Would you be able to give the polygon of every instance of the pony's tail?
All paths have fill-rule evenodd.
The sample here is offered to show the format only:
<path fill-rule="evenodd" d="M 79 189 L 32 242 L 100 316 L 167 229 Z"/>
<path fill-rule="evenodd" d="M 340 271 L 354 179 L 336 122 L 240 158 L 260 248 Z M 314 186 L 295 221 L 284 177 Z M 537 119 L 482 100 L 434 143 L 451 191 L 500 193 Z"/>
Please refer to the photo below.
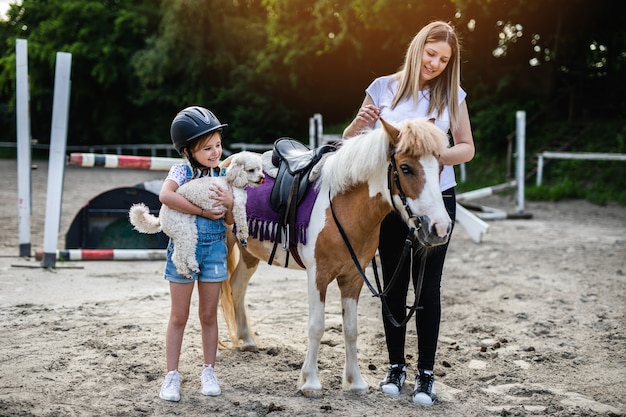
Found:
<path fill-rule="evenodd" d="M 227 246 L 228 252 L 227 259 L 228 279 L 221 283 L 220 303 L 224 319 L 233 348 L 240 346 L 240 341 L 238 335 L 238 328 L 235 313 L 235 303 L 233 297 L 231 282 L 232 277 L 243 255 L 240 248 L 237 244 L 237 239 L 231 228 L 227 234 Z M 251 336 L 258 347 L 260 342 L 256 339 L 253 331 Z M 244 310 L 241 314 L 246 314 Z"/>
<path fill-rule="evenodd" d="M 237 335 L 236 337 L 237 327 L 234 309 L 234 303 L 232 295 L 232 289 L 230 281 L 239 260 L 240 253 L 238 247 L 235 243 L 235 236 L 231 233 L 227 233 L 227 246 L 228 250 L 227 261 L 228 279 L 221 283 L 220 303 L 223 315 L 231 341 L 234 346 L 238 345 Z"/>
<path fill-rule="evenodd" d="M 142 203 L 138 203 L 132 205 L 129 211 L 129 219 L 135 230 L 139 231 L 140 233 L 155 234 L 161 231 L 161 224 L 159 218 L 151 214 L 148 207 Z"/>

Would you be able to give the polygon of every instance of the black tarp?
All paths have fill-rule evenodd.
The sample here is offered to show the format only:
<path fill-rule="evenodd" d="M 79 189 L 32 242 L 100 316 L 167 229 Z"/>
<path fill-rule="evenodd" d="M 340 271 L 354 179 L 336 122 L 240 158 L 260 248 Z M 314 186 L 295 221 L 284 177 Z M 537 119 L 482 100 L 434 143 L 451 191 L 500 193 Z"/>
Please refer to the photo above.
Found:
<path fill-rule="evenodd" d="M 134 187 L 122 187 L 109 190 L 91 199 L 76 215 L 66 235 L 66 249 L 163 249 L 167 247 L 168 239 L 164 233 L 152 234 L 143 234 L 134 230 L 128 219 L 128 212 L 131 206 L 136 203 L 143 203 L 150 208 L 150 212 L 157 216 L 161 206 L 158 196 L 140 186 Z"/>

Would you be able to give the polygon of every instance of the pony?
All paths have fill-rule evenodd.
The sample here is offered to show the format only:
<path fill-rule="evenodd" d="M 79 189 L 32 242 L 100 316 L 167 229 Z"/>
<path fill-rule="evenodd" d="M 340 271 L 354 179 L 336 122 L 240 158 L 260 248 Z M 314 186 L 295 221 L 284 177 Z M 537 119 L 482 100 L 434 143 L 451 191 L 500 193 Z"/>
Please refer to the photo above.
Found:
<path fill-rule="evenodd" d="M 298 381 L 298 389 L 305 397 L 316 398 L 322 396 L 322 386 L 318 376 L 318 353 L 325 326 L 325 302 L 328 285 L 335 280 L 340 290 L 345 348 L 345 359 L 342 382 L 342 390 L 366 394 L 369 388 L 359 369 L 357 353 L 357 305 L 364 278 L 361 272 L 376 254 L 381 221 L 395 209 L 409 225 L 414 227 L 417 240 L 425 247 L 436 246 L 447 242 L 451 229 L 451 220 L 444 206 L 439 184 L 439 175 L 442 167 L 437 158 L 448 143 L 447 135 L 426 119 L 417 119 L 401 122 L 397 127 L 381 119 L 381 127 L 369 130 L 342 142 L 338 149 L 324 158 L 319 175 L 313 186 L 317 192 L 306 231 L 306 243 L 297 243 L 296 251 L 302 266 L 295 262 L 288 263 L 289 250 L 278 250 L 272 260 L 272 265 L 306 270 L 309 308 L 307 350 Z M 256 351 L 257 346 L 248 323 L 245 300 L 247 286 L 261 260 L 269 260 L 275 243 L 250 236 L 247 247 L 243 247 L 228 233 L 229 255 L 228 259 L 229 279 L 222 284 L 221 300 L 223 315 L 234 343 L 243 350 Z M 250 197 L 258 188 L 248 190 L 248 209 L 250 209 Z"/>

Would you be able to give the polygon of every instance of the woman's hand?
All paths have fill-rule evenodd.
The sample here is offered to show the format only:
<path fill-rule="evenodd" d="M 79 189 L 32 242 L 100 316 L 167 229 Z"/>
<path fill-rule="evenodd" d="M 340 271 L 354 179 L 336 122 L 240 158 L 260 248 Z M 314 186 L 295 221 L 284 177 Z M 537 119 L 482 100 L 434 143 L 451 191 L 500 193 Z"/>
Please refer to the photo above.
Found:
<path fill-rule="evenodd" d="M 370 96 L 367 94 L 354 119 L 344 131 L 342 137 L 345 138 L 349 138 L 357 135 L 361 133 L 366 129 L 373 128 L 380 115 L 380 109 L 375 106 Z"/>
<path fill-rule="evenodd" d="M 368 104 L 360 108 L 353 122 L 356 128 L 360 130 L 369 127 L 373 127 L 380 115 L 380 111 L 377 107 L 372 104 Z"/>

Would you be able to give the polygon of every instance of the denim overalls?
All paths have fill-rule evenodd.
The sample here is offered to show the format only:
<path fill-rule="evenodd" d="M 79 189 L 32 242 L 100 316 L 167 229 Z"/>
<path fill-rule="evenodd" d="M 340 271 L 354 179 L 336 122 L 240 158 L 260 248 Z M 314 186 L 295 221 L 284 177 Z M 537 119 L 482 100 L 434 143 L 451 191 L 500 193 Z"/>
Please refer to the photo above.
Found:
<path fill-rule="evenodd" d="M 172 261 L 172 254 L 174 246 L 171 238 L 168 244 L 166 258 L 165 279 L 171 282 L 182 283 L 192 283 L 196 280 L 203 282 L 221 282 L 226 280 L 228 275 L 226 261 L 227 256 L 226 237 L 226 228 L 223 219 L 213 220 L 204 217 L 196 216 L 196 224 L 198 239 L 196 249 L 196 258 L 198 262 L 200 271 L 199 273 L 192 272 L 193 279 L 190 279 L 178 273 L 175 266 Z M 191 180 L 192 172 L 189 166 L 187 178 Z"/>

